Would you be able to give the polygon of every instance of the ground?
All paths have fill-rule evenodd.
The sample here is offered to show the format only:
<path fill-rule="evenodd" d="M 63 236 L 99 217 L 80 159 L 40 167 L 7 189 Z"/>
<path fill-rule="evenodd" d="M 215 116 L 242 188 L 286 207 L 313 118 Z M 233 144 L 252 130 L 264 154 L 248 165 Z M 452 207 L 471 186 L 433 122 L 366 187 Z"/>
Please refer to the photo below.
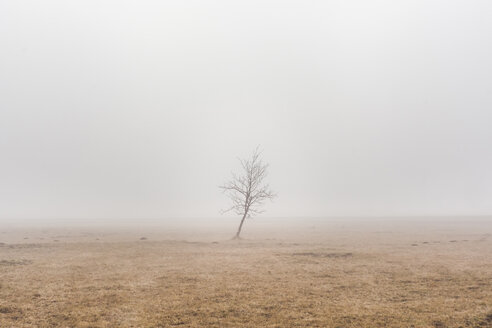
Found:
<path fill-rule="evenodd" d="M 492 327 L 492 222 L 489 218 L 391 219 L 257 219 L 245 223 L 244 240 L 229 240 L 234 235 L 235 221 L 224 225 L 217 223 L 195 227 L 190 223 L 173 228 L 165 226 L 107 227 L 3 227 L 0 234 L 0 327 L 310 327 Z"/>

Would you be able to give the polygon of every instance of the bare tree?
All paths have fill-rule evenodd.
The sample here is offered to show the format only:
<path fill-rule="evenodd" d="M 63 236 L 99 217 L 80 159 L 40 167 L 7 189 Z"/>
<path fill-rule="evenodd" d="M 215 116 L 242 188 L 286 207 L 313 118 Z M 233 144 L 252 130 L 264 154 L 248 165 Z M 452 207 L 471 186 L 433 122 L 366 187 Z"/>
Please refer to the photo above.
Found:
<path fill-rule="evenodd" d="M 240 175 L 232 173 L 232 179 L 219 187 L 232 200 L 232 206 L 222 213 L 233 211 L 238 215 L 242 216 L 238 230 L 234 238 L 239 239 L 241 231 L 245 219 L 264 212 L 261 208 L 267 200 L 271 200 L 276 196 L 270 188 L 264 181 L 267 175 L 268 164 L 264 164 L 260 157 L 261 153 L 258 146 L 249 159 L 239 159 L 243 170 Z"/>

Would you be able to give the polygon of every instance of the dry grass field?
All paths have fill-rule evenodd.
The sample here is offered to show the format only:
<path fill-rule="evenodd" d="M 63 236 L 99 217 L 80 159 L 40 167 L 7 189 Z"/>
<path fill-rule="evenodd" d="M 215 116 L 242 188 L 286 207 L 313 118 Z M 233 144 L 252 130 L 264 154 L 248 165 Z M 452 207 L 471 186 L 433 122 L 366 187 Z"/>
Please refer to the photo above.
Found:
<path fill-rule="evenodd" d="M 237 219 L 226 224 L 201 222 L 199 226 L 184 224 L 178 227 L 148 226 L 112 228 L 108 227 L 32 228 L 5 226 L 0 231 L 0 327 L 306 327 L 492 327 L 492 220 L 488 218 L 453 218 L 404 220 L 390 219 L 287 220 L 259 218 L 246 222 L 243 241 L 228 240 L 234 233 Z"/>

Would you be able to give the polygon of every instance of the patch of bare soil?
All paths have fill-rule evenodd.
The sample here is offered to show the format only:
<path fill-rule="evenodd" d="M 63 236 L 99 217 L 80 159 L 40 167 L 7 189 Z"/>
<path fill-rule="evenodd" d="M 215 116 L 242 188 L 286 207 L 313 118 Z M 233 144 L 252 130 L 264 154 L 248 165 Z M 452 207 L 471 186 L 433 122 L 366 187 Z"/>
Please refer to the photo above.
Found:
<path fill-rule="evenodd" d="M 345 258 L 350 257 L 354 254 L 350 253 L 326 253 L 308 252 L 301 252 L 297 253 L 294 253 L 291 255 L 296 256 L 302 256 L 320 258 Z"/>

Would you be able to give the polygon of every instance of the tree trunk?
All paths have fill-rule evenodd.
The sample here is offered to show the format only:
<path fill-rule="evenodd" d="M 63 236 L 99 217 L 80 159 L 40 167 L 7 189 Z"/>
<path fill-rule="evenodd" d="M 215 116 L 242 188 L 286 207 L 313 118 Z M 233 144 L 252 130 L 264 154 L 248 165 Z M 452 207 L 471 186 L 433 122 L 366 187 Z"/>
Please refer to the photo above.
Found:
<path fill-rule="evenodd" d="M 235 239 L 239 239 L 240 237 L 240 233 L 245 219 L 247 215 L 247 213 L 244 213 L 243 217 L 242 218 L 237 232 L 234 238 Z"/>

